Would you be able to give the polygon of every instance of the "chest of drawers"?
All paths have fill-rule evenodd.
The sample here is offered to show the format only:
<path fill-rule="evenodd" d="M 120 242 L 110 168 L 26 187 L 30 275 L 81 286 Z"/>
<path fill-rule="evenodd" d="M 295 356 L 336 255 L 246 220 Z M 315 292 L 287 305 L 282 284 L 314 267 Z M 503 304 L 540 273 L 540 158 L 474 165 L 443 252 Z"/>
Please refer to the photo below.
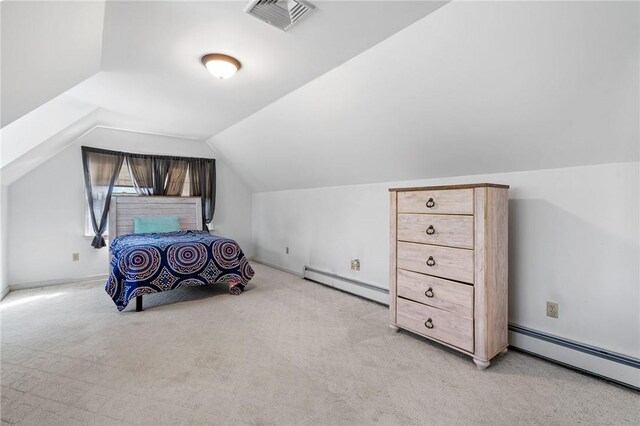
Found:
<path fill-rule="evenodd" d="M 493 184 L 470 184 L 434 187 L 390 189 L 390 299 L 391 327 L 396 330 L 401 328 L 428 338 L 472 356 L 478 368 L 485 369 L 496 354 L 506 352 L 508 344 L 507 318 L 508 286 L 508 186 Z"/>

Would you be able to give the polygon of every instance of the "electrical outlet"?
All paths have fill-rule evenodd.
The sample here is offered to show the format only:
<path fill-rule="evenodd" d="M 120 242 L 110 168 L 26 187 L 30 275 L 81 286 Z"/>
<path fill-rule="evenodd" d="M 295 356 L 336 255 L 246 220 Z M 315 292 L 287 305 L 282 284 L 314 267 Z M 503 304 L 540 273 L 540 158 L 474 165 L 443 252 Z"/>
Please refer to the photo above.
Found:
<path fill-rule="evenodd" d="M 360 263 L 359 259 L 352 259 L 351 262 L 351 269 L 354 270 L 359 271 L 360 269 Z"/>
<path fill-rule="evenodd" d="M 557 319 L 559 315 L 559 310 L 558 303 L 547 301 L 546 304 L 546 314 L 548 317 L 555 318 Z"/>
<path fill-rule="evenodd" d="M 72 253 L 72 261 L 79 261 L 79 253 Z"/>
<path fill-rule="evenodd" d="M 289 254 L 289 247 L 286 247 L 285 250 L 286 254 Z"/>

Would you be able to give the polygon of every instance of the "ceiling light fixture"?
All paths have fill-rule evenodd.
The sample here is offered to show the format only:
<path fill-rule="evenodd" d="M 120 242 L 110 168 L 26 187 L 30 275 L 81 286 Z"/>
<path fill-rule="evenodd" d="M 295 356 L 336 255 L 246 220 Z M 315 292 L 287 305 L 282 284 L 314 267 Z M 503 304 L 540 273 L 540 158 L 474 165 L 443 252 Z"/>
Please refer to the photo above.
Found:
<path fill-rule="evenodd" d="M 234 75 L 241 67 L 241 63 L 236 59 L 224 54 L 214 53 L 212 54 L 208 54 L 202 57 L 201 61 L 203 64 L 211 74 L 220 79 L 225 79 Z"/>

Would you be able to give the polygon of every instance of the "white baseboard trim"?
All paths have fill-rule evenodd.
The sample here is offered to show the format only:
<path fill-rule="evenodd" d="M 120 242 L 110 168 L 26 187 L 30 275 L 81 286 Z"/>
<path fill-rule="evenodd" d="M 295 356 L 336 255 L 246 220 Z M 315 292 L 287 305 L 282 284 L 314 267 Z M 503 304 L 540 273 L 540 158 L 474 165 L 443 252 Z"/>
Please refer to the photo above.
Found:
<path fill-rule="evenodd" d="M 108 274 L 99 275 L 74 278 L 66 278 L 51 280 L 30 282 L 24 283 L 13 284 L 9 286 L 9 291 L 22 290 L 27 289 L 44 287 L 67 284 L 90 281 L 105 280 L 108 278 Z"/>
<path fill-rule="evenodd" d="M 301 271 L 297 271 L 276 265 L 269 262 L 264 261 L 254 257 L 253 257 L 249 259 L 249 260 L 269 267 L 275 269 L 295 275 L 299 277 L 303 277 L 303 273 Z"/>
<path fill-rule="evenodd" d="M 10 292 L 10 288 L 8 286 L 4 288 L 0 294 L 0 301 L 6 297 L 6 295 Z"/>

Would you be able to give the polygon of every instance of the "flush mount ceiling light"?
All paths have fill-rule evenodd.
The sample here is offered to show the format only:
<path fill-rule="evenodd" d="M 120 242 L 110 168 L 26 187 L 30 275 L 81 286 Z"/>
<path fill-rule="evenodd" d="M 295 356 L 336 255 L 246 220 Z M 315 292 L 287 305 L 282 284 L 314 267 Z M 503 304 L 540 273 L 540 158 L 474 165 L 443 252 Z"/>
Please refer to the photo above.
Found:
<path fill-rule="evenodd" d="M 236 59 L 224 54 L 214 53 L 212 54 L 208 54 L 202 57 L 201 60 L 203 64 L 211 74 L 220 79 L 225 79 L 234 75 L 241 67 L 241 63 Z"/>

